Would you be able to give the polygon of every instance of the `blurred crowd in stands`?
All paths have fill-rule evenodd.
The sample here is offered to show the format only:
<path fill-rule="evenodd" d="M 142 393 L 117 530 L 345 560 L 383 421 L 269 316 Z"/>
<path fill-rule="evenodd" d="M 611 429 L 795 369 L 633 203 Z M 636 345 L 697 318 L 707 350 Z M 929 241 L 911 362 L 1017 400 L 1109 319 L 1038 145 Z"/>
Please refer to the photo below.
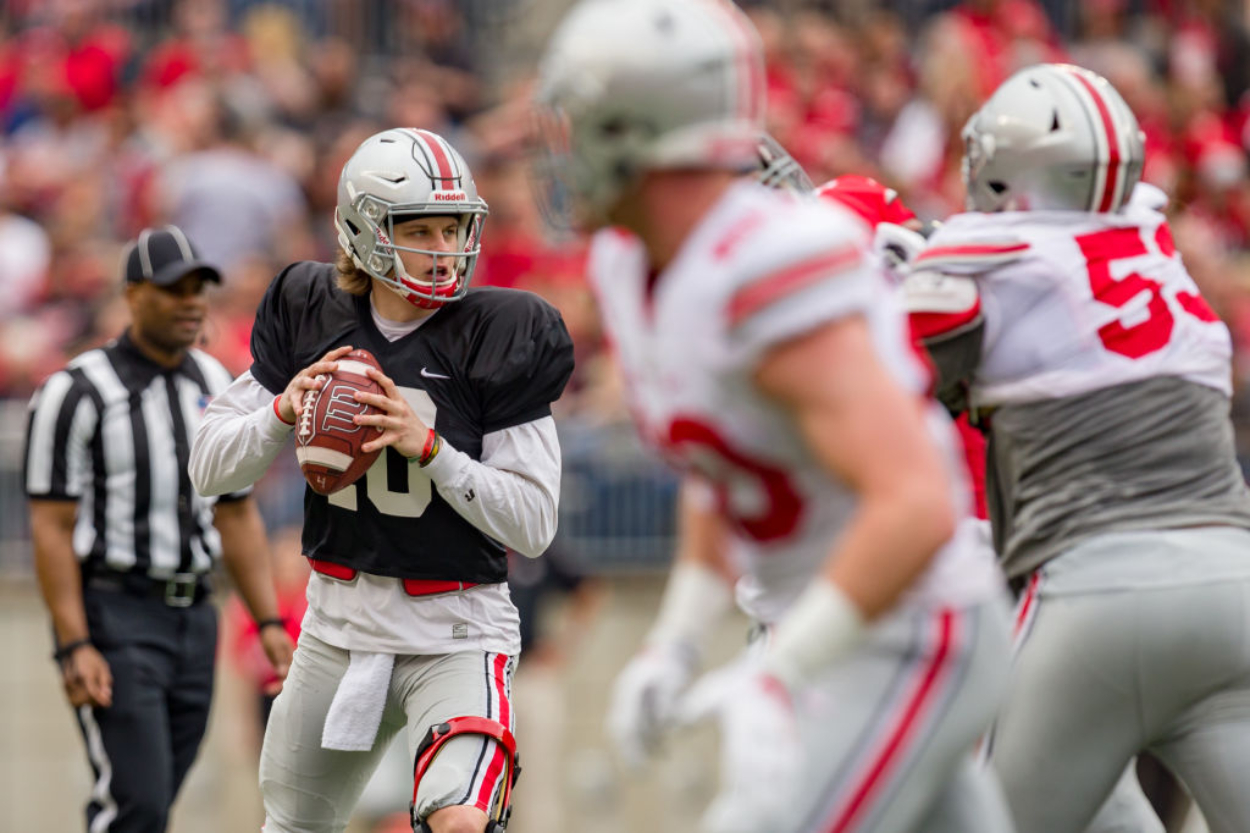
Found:
<path fill-rule="evenodd" d="M 255 308 L 276 271 L 296 259 L 333 260 L 336 244 L 331 220 L 339 169 L 360 141 L 385 126 L 419 126 L 443 134 L 464 154 L 491 209 L 475 283 L 533 289 L 560 307 L 577 346 L 577 371 L 557 415 L 593 424 L 622 418 L 590 295 L 581 274 L 583 245 L 547 236 L 532 204 L 527 177 L 528 99 L 543 31 L 522 25 L 541 7 L 569 4 L 564 0 L 6 0 L 0 3 L 0 398 L 21 401 L 71 356 L 117 335 L 126 322 L 118 279 L 122 244 L 144 227 L 169 221 L 182 227 L 226 277 L 214 296 L 204 346 L 236 373 L 250 366 L 249 336 Z M 962 208 L 960 128 L 985 97 L 1017 66 L 1068 59 L 1107 76 L 1133 107 L 1148 137 L 1145 179 L 1171 194 L 1175 242 L 1209 301 L 1230 326 L 1238 354 L 1236 407 L 1244 416 L 1243 459 L 1250 456 L 1250 0 L 757 0 L 744 3 L 767 45 L 770 129 L 818 182 L 843 173 L 870 174 L 895 187 L 922 218 L 936 221 Z M 296 622 L 307 570 L 291 531 L 299 522 L 299 489 L 263 488 L 257 494 L 275 540 L 285 612 Z M 530 621 L 542 595 L 576 588 L 576 555 L 565 542 L 543 564 L 514 571 L 514 594 Z M 242 609 L 230 609 L 228 644 L 239 668 L 251 674 L 262 715 L 270 684 Z M 616 492 L 597 492 L 577 460 L 606 447 L 601 434 L 568 433 L 565 476 L 588 507 L 616 500 Z M 291 485 L 301 479 L 292 454 L 274 477 Z M 536 634 L 528 631 L 526 656 L 544 657 Z M 632 530 L 613 530 L 613 540 L 635 549 Z M 8 526 L 25 521 L 15 507 Z M 671 492 L 659 493 L 671 515 Z M 665 512 L 649 502 L 649 518 Z"/>
<path fill-rule="evenodd" d="M 9 0 L 0 16 L 0 397 L 24 397 L 70 355 L 114 336 L 125 323 L 117 276 L 121 243 L 148 224 L 177 222 L 224 272 L 204 346 L 237 373 L 249 365 L 248 337 L 254 309 L 275 271 L 295 259 L 332 259 L 336 245 L 331 223 L 338 169 L 360 140 L 386 125 L 419 126 L 447 135 L 468 159 L 491 211 L 476 282 L 533 289 L 559 306 L 579 347 L 578 368 L 564 411 L 613 418 L 617 411 L 589 294 L 580 274 L 582 247 L 548 238 L 529 198 L 525 145 L 533 64 L 522 59 L 500 72 L 499 54 L 538 0 L 270 0 Z M 1250 7 L 1241 0 L 1099 0 L 1041 3 L 1030 0 L 923 2 L 744 2 L 767 44 L 770 129 L 819 182 L 845 172 L 868 173 L 894 186 L 925 219 L 940 219 L 961 207 L 959 130 L 984 97 L 1015 67 L 1038 61 L 1071 60 L 1108 76 L 1133 107 L 1147 134 L 1148 160 L 1144 178 L 1172 194 L 1176 242 L 1212 304 L 1231 326 L 1240 355 L 1250 358 L 1250 174 Z M 515 14 L 500 21 L 482 11 L 506 7 Z M 1250 361 L 1241 362 L 1239 375 L 1250 379 Z"/>

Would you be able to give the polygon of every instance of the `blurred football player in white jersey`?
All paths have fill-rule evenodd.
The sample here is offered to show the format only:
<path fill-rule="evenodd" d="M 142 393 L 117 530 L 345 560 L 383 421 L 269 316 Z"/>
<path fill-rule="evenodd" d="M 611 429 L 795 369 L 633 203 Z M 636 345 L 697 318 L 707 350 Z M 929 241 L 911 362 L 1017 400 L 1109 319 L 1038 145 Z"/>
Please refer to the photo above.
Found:
<path fill-rule="evenodd" d="M 645 646 L 618 676 L 607 712 L 607 728 L 620 754 L 629 765 L 636 767 L 644 763 L 660 746 L 663 735 L 674 726 L 679 698 L 683 695 L 698 672 L 702 637 L 713 630 L 732 605 L 731 587 L 740 575 L 728 556 L 729 530 L 712 494 L 696 475 L 686 474 L 679 490 L 675 560 L 680 564 L 697 564 L 700 568 L 694 575 L 707 577 L 700 592 L 691 596 L 701 602 L 697 615 L 685 612 L 682 617 L 698 626 L 700 633 L 675 641 L 663 639 L 669 629 L 662 623 L 656 626 L 658 637 L 670 650 L 653 650 Z M 768 187 L 797 195 L 809 195 L 816 189 L 801 165 L 775 138 L 764 132 L 757 142 L 756 167 L 745 175 Z"/>
<path fill-rule="evenodd" d="M 767 189 L 740 176 L 754 165 L 765 94 L 761 49 L 751 25 L 731 4 L 714 0 L 593 0 L 577 5 L 555 33 L 542 63 L 538 96 L 553 207 L 568 209 L 581 229 L 599 229 L 591 253 L 591 276 L 641 434 L 692 477 L 727 522 L 740 606 L 770 632 L 751 655 L 695 686 L 678 711 L 713 710 L 722 718 L 723 786 L 702 823 L 708 831 L 1007 831 L 1011 827 L 992 777 L 970 755 L 1005 691 L 1008 637 L 1000 577 L 987 546 L 955 534 L 971 503 L 948 417 L 924 396 L 928 374 L 908 346 L 906 321 L 883 280 L 866 226 L 841 209 Z M 714 568 L 700 558 L 710 547 L 690 547 L 675 566 L 650 646 L 676 663 L 699 639 L 706 609 L 728 595 Z"/>
<path fill-rule="evenodd" d="M 927 340 L 941 370 L 940 395 L 990 429 L 988 499 L 997 547 L 1009 577 L 1023 590 L 1018 608 L 1013 690 L 992 734 L 989 751 L 1021 833 L 1082 830 L 1135 753 L 1147 748 L 1188 786 L 1214 833 L 1250 830 L 1250 793 L 1243 788 L 1250 752 L 1250 497 L 1235 458 L 1230 414 L 1230 335 L 1205 302 L 1177 254 L 1163 211 L 1167 199 L 1158 189 L 1138 182 L 1144 156 L 1142 135 L 1128 105 L 1104 78 L 1075 66 L 1037 65 L 1010 77 L 964 128 L 968 212 L 947 220 L 915 260 L 907 291 L 944 300 L 958 325 Z"/>

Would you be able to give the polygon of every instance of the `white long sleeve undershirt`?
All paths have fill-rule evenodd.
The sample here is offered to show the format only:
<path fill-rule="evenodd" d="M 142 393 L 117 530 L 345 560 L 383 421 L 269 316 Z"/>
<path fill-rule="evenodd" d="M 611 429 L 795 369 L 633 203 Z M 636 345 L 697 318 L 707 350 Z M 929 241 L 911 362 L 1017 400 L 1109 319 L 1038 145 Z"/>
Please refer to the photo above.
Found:
<path fill-rule="evenodd" d="M 397 579 L 361 573 L 350 583 L 312 572 L 308 588 L 309 605 L 302 630 L 343 649 L 426 655 L 475 649 L 516 655 L 520 650 L 519 619 L 505 583 L 480 585 L 461 592 L 425 597 L 408 597 Z M 475 527 L 523 555 L 539 556 L 555 535 L 562 460 L 553 420 L 548 417 L 485 435 L 481 463 L 446 445 L 426 468 L 441 496 Z M 189 468 L 193 484 L 206 495 L 233 491 L 260 478 L 286 443 L 293 428 L 279 420 L 273 408 L 274 395 L 246 372 L 208 406 L 194 441 Z"/>
<path fill-rule="evenodd" d="M 476 528 L 520 554 L 537 558 L 551 542 L 556 530 L 561 468 L 560 450 L 553 418 L 546 417 L 484 435 L 481 462 L 449 446 L 445 440 L 437 457 L 424 470 L 443 499 Z M 192 448 L 189 469 L 193 485 L 204 495 L 224 494 L 249 486 L 261 477 L 284 446 L 294 427 L 281 421 L 273 408 L 274 395 L 246 371 L 223 393 L 212 400 L 201 421 Z"/>

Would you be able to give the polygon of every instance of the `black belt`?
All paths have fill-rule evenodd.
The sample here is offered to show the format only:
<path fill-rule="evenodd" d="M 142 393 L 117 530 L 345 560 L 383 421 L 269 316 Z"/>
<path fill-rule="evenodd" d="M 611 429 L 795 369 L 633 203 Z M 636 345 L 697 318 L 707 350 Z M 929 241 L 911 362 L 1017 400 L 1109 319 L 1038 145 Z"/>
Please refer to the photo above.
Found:
<path fill-rule="evenodd" d="M 187 573 L 176 574 L 168 579 L 155 578 L 140 574 L 108 571 L 89 574 L 85 580 L 85 586 L 94 589 L 122 592 L 137 596 L 160 599 L 169 607 L 189 607 L 205 600 L 211 594 L 211 582 L 206 575 Z"/>

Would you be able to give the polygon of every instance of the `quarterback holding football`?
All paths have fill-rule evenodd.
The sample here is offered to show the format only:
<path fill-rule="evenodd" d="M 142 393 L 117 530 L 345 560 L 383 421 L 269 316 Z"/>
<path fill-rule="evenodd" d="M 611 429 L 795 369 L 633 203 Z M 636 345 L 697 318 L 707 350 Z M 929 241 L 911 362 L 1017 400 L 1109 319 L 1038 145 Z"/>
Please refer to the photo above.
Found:
<path fill-rule="evenodd" d="M 470 287 L 487 212 L 464 158 L 444 139 L 426 130 L 386 129 L 363 142 L 341 171 L 335 219 L 341 247 L 337 264 L 297 262 L 276 276 L 257 312 L 252 338 L 253 365 L 206 411 L 191 458 L 195 486 L 208 495 L 227 492 L 258 479 L 294 432 L 306 479 L 303 548 L 313 567 L 300 643 L 285 692 L 276 702 L 265 735 L 260 771 L 267 833 L 343 830 L 361 792 L 391 738 L 406 727 L 408 750 L 417 767 L 413 796 L 413 828 L 438 833 L 496 830 L 506 819 L 516 755 L 509 687 L 520 646 L 518 617 L 506 586 L 506 550 L 540 556 L 555 534 L 561 468 L 560 451 L 550 407 L 572 373 L 572 343 L 557 310 L 529 292 Z"/>

